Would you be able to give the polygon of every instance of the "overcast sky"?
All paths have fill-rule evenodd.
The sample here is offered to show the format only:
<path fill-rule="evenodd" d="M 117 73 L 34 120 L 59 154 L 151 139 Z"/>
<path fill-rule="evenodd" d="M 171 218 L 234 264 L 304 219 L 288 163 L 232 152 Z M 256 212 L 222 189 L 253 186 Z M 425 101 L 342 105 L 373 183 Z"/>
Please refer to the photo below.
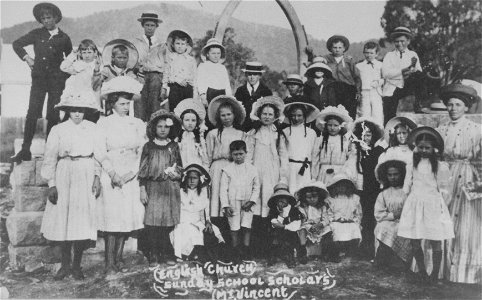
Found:
<path fill-rule="evenodd" d="M 383 36 L 383 31 L 380 26 L 380 19 L 386 2 L 374 0 L 370 1 L 303 1 L 289 1 L 295 9 L 307 33 L 318 39 L 326 39 L 334 34 L 343 34 L 353 41 L 362 41 L 372 38 L 378 38 Z M 235 18 L 253 22 L 278 26 L 286 28 L 290 28 L 289 24 L 283 13 L 274 0 L 256 1 L 248 1 L 244 0 L 234 14 Z M 86 16 L 98 11 L 127 8 L 146 3 L 160 3 L 158 1 L 69 1 L 51 1 L 61 9 L 64 16 L 74 18 Z M 42 1 L 7 1 L 1 0 L 1 28 L 33 20 L 32 9 L 35 4 Z M 177 3 L 189 8 L 216 14 L 220 14 L 227 3 L 226 1 L 162 1 Z M 162 12 L 160 12 L 162 20 Z"/>

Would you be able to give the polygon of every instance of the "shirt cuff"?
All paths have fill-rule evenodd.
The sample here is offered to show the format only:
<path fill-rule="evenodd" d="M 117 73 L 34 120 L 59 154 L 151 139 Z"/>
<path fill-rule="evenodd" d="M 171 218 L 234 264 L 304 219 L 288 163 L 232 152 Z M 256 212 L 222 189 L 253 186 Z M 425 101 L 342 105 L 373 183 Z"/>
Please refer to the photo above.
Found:
<path fill-rule="evenodd" d="M 55 187 L 56 186 L 55 179 L 50 179 L 48 182 L 48 187 Z"/>

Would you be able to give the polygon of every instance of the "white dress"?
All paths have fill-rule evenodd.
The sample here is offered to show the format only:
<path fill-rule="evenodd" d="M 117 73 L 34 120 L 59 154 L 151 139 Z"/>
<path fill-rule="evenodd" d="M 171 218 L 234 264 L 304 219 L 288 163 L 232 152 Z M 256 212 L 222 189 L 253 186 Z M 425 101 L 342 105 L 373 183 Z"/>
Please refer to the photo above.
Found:
<path fill-rule="evenodd" d="M 406 192 L 410 191 L 402 211 L 398 231 L 398 235 L 406 238 L 415 239 L 423 239 L 439 241 L 453 238 L 454 234 L 453 225 L 444 197 L 449 197 L 448 187 L 450 174 L 447 164 L 443 162 L 439 162 L 437 175 L 433 175 L 431 163 L 427 158 L 422 158 L 417 167 L 407 166 L 407 176 L 408 179 L 407 184 L 404 188 Z"/>
<path fill-rule="evenodd" d="M 130 116 L 120 117 L 114 110 L 113 114 L 105 118 L 101 118 L 98 123 L 98 128 L 102 138 L 102 146 L 105 150 L 107 158 L 102 164 L 103 170 L 101 177 L 102 189 L 101 196 L 98 201 L 97 220 L 98 218 L 98 230 L 110 232 L 129 232 L 143 228 L 144 215 L 145 209 L 140 200 L 140 193 L 139 184 L 136 175 L 139 169 L 141 151 L 145 141 L 146 126 L 140 119 Z M 107 173 L 114 171 L 121 177 L 125 176 L 130 180 L 121 187 L 112 188 L 111 179 Z"/>
<path fill-rule="evenodd" d="M 279 147 L 275 145 L 279 135 L 273 127 L 261 126 L 257 133 L 253 128 L 247 135 L 246 140 L 248 153 L 247 154 L 246 160 L 257 168 L 260 182 L 260 200 L 257 205 L 253 207 L 254 214 L 264 218 L 268 216 L 269 208 L 267 204 L 269 199 L 272 195 L 274 186 L 281 181 L 287 183 L 287 174 L 288 156 L 286 142 L 285 138 L 281 134 L 279 141 Z"/>
<path fill-rule="evenodd" d="M 49 200 L 47 202 L 40 231 L 46 239 L 55 241 L 92 240 L 97 240 L 96 205 L 97 201 L 92 191 L 94 176 L 100 174 L 100 165 L 96 162 L 102 162 L 105 155 L 100 148 L 100 138 L 96 124 L 84 120 L 80 124 L 76 124 L 70 119 L 53 127 L 48 137 L 41 174 L 48 182 L 50 187 L 56 186 L 58 194 L 57 204 L 53 205 Z"/>
<path fill-rule="evenodd" d="M 345 164 L 353 151 L 351 141 L 347 138 L 348 134 L 343 135 L 345 136 L 336 135 L 338 136 L 329 136 L 327 143 L 323 145 L 324 138 L 321 136 L 316 139 L 312 154 L 312 178 L 327 184 L 333 176 L 343 170 Z"/>
<path fill-rule="evenodd" d="M 181 202 L 180 223 L 176 225 L 174 229 L 170 234 L 170 239 L 176 256 L 180 258 L 184 255 L 189 257 L 195 245 L 204 245 L 203 236 L 204 238 L 203 231 L 205 228 L 206 217 L 209 220 L 208 212 L 209 208 L 209 199 L 207 195 L 207 189 L 203 188 L 200 194 L 197 193 L 197 189 L 188 189 L 187 193 L 181 190 Z M 219 229 L 213 225 L 214 234 L 220 242 L 223 242 Z"/>
<path fill-rule="evenodd" d="M 182 138 L 180 142 L 178 142 L 180 150 L 183 167 L 187 167 L 191 164 L 197 164 L 203 166 L 207 170 L 209 170 L 209 161 L 207 155 L 206 142 L 201 132 L 200 137 L 200 143 L 197 143 L 193 132 L 184 131 L 182 134 Z"/>
<path fill-rule="evenodd" d="M 93 95 L 100 107 L 100 90 L 96 91 L 93 90 L 92 83 L 93 75 L 95 67 L 95 60 L 89 63 L 82 60 L 77 59 L 77 54 L 73 52 L 61 62 L 60 68 L 62 71 L 71 75 L 66 81 L 62 96 L 72 95 L 76 95 L 80 92 L 92 91 Z"/>
<path fill-rule="evenodd" d="M 406 145 L 400 145 L 398 146 L 390 147 L 385 150 L 379 157 L 378 162 L 380 164 L 386 161 L 391 160 L 400 160 L 406 163 L 406 164 L 410 164 L 412 162 L 413 154 L 412 150 Z"/>
<path fill-rule="evenodd" d="M 288 155 L 289 159 L 288 168 L 288 180 L 289 190 L 292 194 L 302 185 L 311 181 L 311 166 L 312 150 L 315 144 L 316 134 L 313 129 L 306 127 L 306 137 L 305 134 L 305 126 L 302 124 L 298 125 L 292 125 L 284 129 L 283 131 L 288 141 Z M 301 162 L 310 162 L 304 166 L 306 166 L 303 176 L 299 174 L 300 170 L 304 164 Z"/>
<path fill-rule="evenodd" d="M 329 207 L 328 215 L 332 218 L 330 224 L 333 234 L 333 241 L 349 241 L 355 239 L 361 239 L 361 228 L 360 224 L 362 216 L 362 211 L 359 196 L 355 194 L 349 197 L 345 196 L 339 196 L 335 198 L 330 198 L 327 200 Z M 348 222 L 339 222 L 340 217 L 348 220 Z"/>

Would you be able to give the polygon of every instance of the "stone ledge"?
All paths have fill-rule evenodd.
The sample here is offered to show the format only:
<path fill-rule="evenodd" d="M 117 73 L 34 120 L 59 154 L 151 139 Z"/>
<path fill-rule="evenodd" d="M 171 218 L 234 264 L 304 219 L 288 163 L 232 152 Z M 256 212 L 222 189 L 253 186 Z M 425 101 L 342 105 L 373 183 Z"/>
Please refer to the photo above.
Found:
<path fill-rule="evenodd" d="M 20 164 L 16 164 L 13 170 L 10 178 L 10 182 L 12 186 L 47 186 L 48 182 L 43 178 L 40 173 L 43 162 L 43 158 L 34 158 L 30 161 L 25 161 Z"/>
<path fill-rule="evenodd" d="M 40 228 L 42 223 L 43 212 L 19 212 L 14 209 L 8 217 L 6 222 L 7 230 L 10 241 L 13 246 L 35 246 L 44 245 L 47 243 L 46 239 L 42 236 L 40 232 Z"/>
<path fill-rule="evenodd" d="M 54 245 L 36 246 L 16 247 L 10 244 L 8 248 L 9 257 L 11 266 L 16 268 L 24 266 L 29 263 L 36 263 L 41 262 L 47 264 L 51 264 L 60 262 L 61 256 L 61 250 L 59 246 Z"/>
<path fill-rule="evenodd" d="M 14 209 L 18 212 L 44 211 L 47 199 L 49 187 L 31 186 L 15 186 L 13 189 L 13 197 L 15 205 Z"/>

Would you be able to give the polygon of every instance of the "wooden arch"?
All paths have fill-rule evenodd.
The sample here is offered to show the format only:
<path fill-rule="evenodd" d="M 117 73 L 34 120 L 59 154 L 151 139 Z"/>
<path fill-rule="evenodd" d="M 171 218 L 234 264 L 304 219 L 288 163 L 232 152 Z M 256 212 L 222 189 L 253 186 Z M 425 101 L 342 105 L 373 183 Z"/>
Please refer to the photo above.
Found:
<path fill-rule="evenodd" d="M 297 55 L 298 71 L 300 74 L 304 74 L 305 67 L 302 62 L 309 61 L 304 49 L 307 47 L 308 43 L 305 31 L 293 7 L 288 0 L 276 0 L 276 2 L 280 7 L 289 21 L 295 40 L 297 51 Z M 230 0 L 224 9 L 216 25 L 213 36 L 217 39 L 222 42 L 229 20 L 234 12 L 241 2 L 241 0 Z"/>

